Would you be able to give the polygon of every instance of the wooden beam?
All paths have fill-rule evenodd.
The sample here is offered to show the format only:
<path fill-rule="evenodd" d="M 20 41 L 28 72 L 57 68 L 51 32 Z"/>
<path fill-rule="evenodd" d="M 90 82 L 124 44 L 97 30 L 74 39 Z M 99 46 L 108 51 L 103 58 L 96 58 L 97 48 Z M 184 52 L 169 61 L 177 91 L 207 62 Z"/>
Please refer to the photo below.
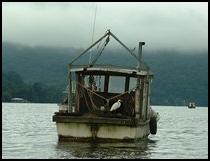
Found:
<path fill-rule="evenodd" d="M 68 94 L 68 113 L 71 113 L 72 111 L 72 82 L 71 73 L 69 69 L 68 76 L 68 83 L 69 87 L 68 91 L 69 89 Z"/>
<path fill-rule="evenodd" d="M 77 113 L 78 112 L 79 112 L 80 101 L 81 89 L 80 85 L 78 84 L 82 84 L 82 77 L 80 73 L 76 73 L 76 82 L 79 82 L 77 83 L 76 84 L 76 98 L 75 105 L 76 109 L 75 107 Z"/>
<path fill-rule="evenodd" d="M 144 107 L 143 108 L 144 104 L 143 105 L 144 97 L 144 83 L 145 79 L 140 79 L 140 118 L 143 118 L 143 109 Z"/>
<path fill-rule="evenodd" d="M 104 88 L 104 92 L 108 93 L 109 83 L 109 78 L 110 76 L 109 75 L 105 75 Z"/>
<path fill-rule="evenodd" d="M 126 76 L 125 85 L 125 92 L 129 90 L 130 78 L 129 76 Z"/>

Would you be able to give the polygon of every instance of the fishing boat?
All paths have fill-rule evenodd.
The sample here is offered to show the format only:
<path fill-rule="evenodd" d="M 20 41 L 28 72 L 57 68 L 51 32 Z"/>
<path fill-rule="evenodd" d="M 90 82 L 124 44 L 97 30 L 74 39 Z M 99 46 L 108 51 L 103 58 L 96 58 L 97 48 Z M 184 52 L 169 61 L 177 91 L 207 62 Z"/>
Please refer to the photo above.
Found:
<path fill-rule="evenodd" d="M 188 108 L 196 108 L 196 106 L 194 102 L 190 102 L 188 105 Z"/>
<path fill-rule="evenodd" d="M 155 135 L 157 132 L 157 123 L 159 119 L 159 114 L 152 109 L 150 104 L 151 88 L 151 81 L 153 77 L 153 74 L 149 67 L 144 64 L 142 58 L 142 47 L 146 42 L 139 42 L 139 47 L 138 54 L 135 54 L 133 50 L 131 50 L 123 43 L 108 29 L 106 33 L 71 62 L 68 67 L 68 96 L 59 106 L 59 111 L 55 112 L 53 116 L 53 120 L 56 124 L 59 141 L 104 142 L 113 142 L 136 141 L 147 137 L 151 134 Z M 101 55 L 105 47 L 109 42 L 110 38 L 113 38 L 127 50 L 127 52 L 137 60 L 137 68 L 122 67 L 111 65 L 96 65 L 95 63 Z M 92 48 L 103 40 L 105 40 L 101 49 L 91 62 L 86 65 L 76 65 L 74 64 L 78 59 Z M 124 80 L 124 83 L 120 93 L 111 91 L 110 84 L 115 77 Z M 135 86 L 131 88 L 131 80 L 135 81 Z"/>

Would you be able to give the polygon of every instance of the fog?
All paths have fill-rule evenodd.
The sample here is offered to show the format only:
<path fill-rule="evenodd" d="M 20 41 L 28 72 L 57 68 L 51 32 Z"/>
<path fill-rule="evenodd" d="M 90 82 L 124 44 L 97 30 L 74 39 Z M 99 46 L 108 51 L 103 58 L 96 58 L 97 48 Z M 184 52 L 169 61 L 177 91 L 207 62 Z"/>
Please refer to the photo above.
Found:
<path fill-rule="evenodd" d="M 2 2 L 2 41 L 15 42 L 34 46 L 34 45 L 66 47 L 85 48 L 89 46 L 92 42 L 94 15 L 96 10 L 94 41 L 100 37 L 109 29 L 130 48 L 136 47 L 139 41 L 145 41 L 148 49 L 167 49 L 190 50 L 208 50 L 208 2 L 155 2 L 94 2 L 40 2 Z"/>

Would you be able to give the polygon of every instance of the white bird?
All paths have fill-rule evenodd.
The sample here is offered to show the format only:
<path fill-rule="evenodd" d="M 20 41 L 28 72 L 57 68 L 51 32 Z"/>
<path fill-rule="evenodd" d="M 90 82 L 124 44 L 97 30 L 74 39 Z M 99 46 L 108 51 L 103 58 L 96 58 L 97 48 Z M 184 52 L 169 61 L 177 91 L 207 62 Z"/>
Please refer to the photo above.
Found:
<path fill-rule="evenodd" d="M 111 111 L 118 110 L 116 109 L 120 108 L 121 104 L 121 100 L 119 100 L 113 104 L 110 110 Z"/>

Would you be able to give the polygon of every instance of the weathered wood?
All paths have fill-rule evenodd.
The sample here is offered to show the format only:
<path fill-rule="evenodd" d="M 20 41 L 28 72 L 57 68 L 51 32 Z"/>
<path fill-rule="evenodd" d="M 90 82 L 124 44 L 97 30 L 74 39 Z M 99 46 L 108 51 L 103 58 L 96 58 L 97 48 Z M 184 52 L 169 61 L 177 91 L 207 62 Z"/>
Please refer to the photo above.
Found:
<path fill-rule="evenodd" d="M 79 140 L 83 141 L 102 140 L 108 141 L 113 139 L 119 141 L 140 139 L 146 137 L 151 133 L 150 118 L 149 114 L 151 110 L 149 109 L 150 105 L 150 87 L 148 83 L 153 76 L 153 74 L 146 65 L 144 66 L 142 58 L 142 46 L 146 43 L 142 42 L 139 42 L 139 50 L 137 55 L 126 46 L 113 34 L 108 29 L 108 32 L 73 60 L 69 65 L 68 82 L 69 86 L 68 93 L 68 109 L 66 100 L 65 106 L 60 106 L 59 111 L 53 115 L 53 121 L 56 122 L 57 132 L 60 140 Z M 72 68 L 72 63 L 79 59 L 79 57 L 83 55 L 94 46 L 107 36 L 106 42 L 111 35 L 116 40 L 133 56 L 138 60 L 138 68 L 130 68 L 115 66 L 104 65 L 100 66 L 93 66 L 98 57 L 101 53 L 95 57 L 92 64 L 80 66 L 76 68 Z M 124 87 L 121 89 L 125 92 L 119 93 L 109 93 L 110 76 L 118 76 L 125 80 Z M 102 91 L 97 91 L 97 88 L 93 88 L 96 82 L 89 80 L 89 87 L 86 87 L 84 80 L 87 76 L 104 76 L 104 82 Z M 73 105 L 72 90 L 72 79 L 74 72 L 76 75 L 76 97 Z M 123 100 L 122 101 L 121 107 L 114 111 L 110 112 L 110 107 L 119 99 Z M 130 77 L 137 78 L 137 86 L 129 90 L 130 81 Z"/>
<path fill-rule="evenodd" d="M 108 117 L 110 118 L 104 117 L 96 117 L 78 116 L 74 116 L 62 115 L 61 112 L 58 116 L 58 114 L 55 114 L 53 117 L 53 121 L 59 123 L 86 123 L 103 124 L 120 125 L 127 126 L 131 126 L 144 125 L 148 123 L 148 121 L 146 121 L 142 122 L 135 118 L 120 118 Z"/>
<path fill-rule="evenodd" d="M 151 71 L 147 71 L 141 70 L 141 71 L 133 69 L 120 68 L 116 68 L 100 67 L 93 67 L 89 68 L 73 68 L 72 67 L 71 72 L 84 72 L 82 73 L 89 75 L 87 74 L 100 75 L 106 75 L 106 74 L 118 76 L 126 76 L 128 75 L 134 77 L 140 76 L 144 76 L 148 75 L 153 76 L 153 73 Z"/>
<path fill-rule="evenodd" d="M 71 113 L 72 111 L 72 83 L 71 72 L 69 69 L 68 76 L 68 83 L 69 87 L 68 91 L 69 89 L 68 96 L 68 112 Z"/>
<path fill-rule="evenodd" d="M 135 114 L 137 119 L 141 118 L 140 117 L 140 113 L 141 115 L 140 110 L 141 106 L 140 108 L 141 104 L 140 103 L 140 78 L 137 78 L 137 87 L 135 91 Z"/>
<path fill-rule="evenodd" d="M 105 75 L 104 88 L 104 92 L 108 93 L 109 83 L 109 75 Z"/>
<path fill-rule="evenodd" d="M 125 92 L 129 90 L 130 78 L 129 76 L 126 76 L 125 85 Z"/>
<path fill-rule="evenodd" d="M 143 113 L 144 103 L 143 104 L 144 100 L 144 79 L 141 79 L 140 82 L 140 116 L 141 120 L 143 117 Z"/>
<path fill-rule="evenodd" d="M 76 99 L 75 104 L 76 108 L 76 112 L 79 112 L 80 101 L 81 93 L 82 92 L 81 89 L 80 85 L 78 85 L 83 83 L 82 78 L 83 80 L 82 75 L 79 74 L 79 72 L 77 75 L 76 73 L 76 81 L 79 83 L 76 83 L 76 89 L 77 87 L 76 94 Z"/>
<path fill-rule="evenodd" d="M 146 106 L 145 119 L 148 119 L 148 109 L 150 106 L 150 99 L 149 101 L 150 97 L 150 86 L 149 79 L 147 76 L 146 81 Z"/>

